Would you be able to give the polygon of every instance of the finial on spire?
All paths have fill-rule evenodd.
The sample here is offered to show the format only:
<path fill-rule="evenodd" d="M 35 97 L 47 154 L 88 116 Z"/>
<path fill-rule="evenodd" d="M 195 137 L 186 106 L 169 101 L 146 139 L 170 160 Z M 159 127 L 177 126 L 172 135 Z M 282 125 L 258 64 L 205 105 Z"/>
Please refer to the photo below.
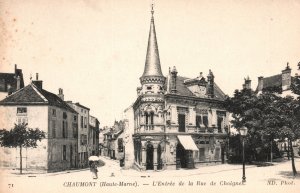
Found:
<path fill-rule="evenodd" d="M 151 13 L 153 17 L 154 11 L 154 2 L 152 0 L 151 9 Z"/>
<path fill-rule="evenodd" d="M 289 63 L 288 61 L 287 63 L 286 70 L 290 70 Z"/>

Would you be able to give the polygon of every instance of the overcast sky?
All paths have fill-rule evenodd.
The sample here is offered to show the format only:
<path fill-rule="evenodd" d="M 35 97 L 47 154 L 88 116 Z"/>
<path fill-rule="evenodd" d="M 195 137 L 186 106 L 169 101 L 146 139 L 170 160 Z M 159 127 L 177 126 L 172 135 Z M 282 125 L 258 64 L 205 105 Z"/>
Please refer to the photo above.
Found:
<path fill-rule="evenodd" d="M 38 1 L 30 0 L 0 0 L 0 72 L 12 72 L 16 63 L 23 71 L 26 85 L 30 83 L 30 73 L 35 79 L 35 73 L 39 73 L 44 89 L 54 93 L 58 93 L 58 88 L 63 88 L 66 100 L 78 102 L 90 108 L 92 114 L 100 120 L 101 126 L 112 125 L 114 120 L 121 119 L 122 111 L 136 100 L 136 87 L 140 86 L 139 79 L 143 72 L 145 62 L 150 20 L 151 0 L 42 0 Z M 291 74 L 295 74 L 300 57 L 300 0 L 253 0 L 249 1 L 235 0 L 218 1 L 206 0 L 157 0 L 154 7 L 155 11 L 154 15 L 160 58 L 163 74 L 167 75 L 169 66 L 176 66 L 179 76 L 194 78 L 202 71 L 206 77 L 210 68 L 214 72 L 216 82 L 226 94 L 231 95 L 236 88 L 241 88 L 244 77 L 249 75 L 252 80 L 252 88 L 256 88 L 258 76 L 269 76 L 281 73 L 288 61 L 293 70 Z"/>

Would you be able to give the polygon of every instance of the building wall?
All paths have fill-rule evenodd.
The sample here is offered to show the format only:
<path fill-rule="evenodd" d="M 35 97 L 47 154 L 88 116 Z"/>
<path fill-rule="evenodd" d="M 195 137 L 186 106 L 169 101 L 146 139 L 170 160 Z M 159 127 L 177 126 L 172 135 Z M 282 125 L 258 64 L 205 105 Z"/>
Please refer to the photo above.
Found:
<path fill-rule="evenodd" d="M 189 99 L 181 99 L 176 97 L 165 99 L 165 111 L 163 111 L 162 106 L 159 102 L 143 103 L 136 107 L 134 112 L 135 132 L 134 146 L 135 163 L 141 169 L 146 169 L 147 161 L 149 161 L 147 157 L 147 149 L 149 145 L 153 147 L 153 169 L 176 169 L 176 160 L 179 158 L 177 152 L 180 142 L 177 137 L 179 135 L 190 135 L 198 148 L 198 151 L 193 151 L 192 155 L 195 166 L 202 165 L 205 163 L 219 163 L 225 161 L 225 146 L 229 123 L 229 114 L 224 108 L 221 101 L 210 100 L 200 101 Z M 153 121 L 153 125 L 146 121 L 145 111 L 154 111 Z M 184 116 L 184 130 L 180 131 L 179 126 L 180 128 L 179 114 Z M 201 117 L 201 121 L 197 125 L 196 120 L 196 116 Z M 208 121 L 204 124 L 204 117 Z"/>
<path fill-rule="evenodd" d="M 124 167 L 127 169 L 133 167 L 134 163 L 134 145 L 132 136 L 134 133 L 134 111 L 132 106 L 131 106 L 125 110 L 124 113 L 125 127 L 124 134 L 125 152 L 125 163 Z"/>
<path fill-rule="evenodd" d="M 49 131 L 48 135 L 49 143 L 49 170 L 53 171 L 68 170 L 66 169 L 76 168 L 78 164 L 78 157 L 77 153 L 78 145 L 78 124 L 77 122 L 78 118 L 76 113 L 69 112 L 63 109 L 56 107 L 51 106 L 48 111 L 49 117 L 48 121 L 49 125 Z M 55 111 L 55 114 L 52 112 Z M 65 131 L 65 133 L 62 132 Z"/>
<path fill-rule="evenodd" d="M 78 113 L 78 167 L 81 168 L 88 167 L 88 159 L 89 149 L 88 145 L 89 143 L 88 139 L 89 123 L 89 110 L 87 109 L 72 103 L 71 105 Z"/>
<path fill-rule="evenodd" d="M 24 121 L 28 123 L 28 128 L 38 128 L 48 133 L 48 106 L 34 106 L 0 106 L 0 112 L 1 116 L 0 121 L 0 128 L 10 129 L 14 127 L 14 124 L 18 124 L 18 119 Z M 48 169 L 48 157 L 47 153 L 48 149 L 48 141 L 47 137 L 40 142 L 38 142 L 38 148 L 30 148 L 24 149 L 23 154 L 23 168 Z M 10 148 L 6 148 L 0 147 L 1 153 L 1 167 L 19 167 L 19 149 Z M 27 113 L 17 114 L 17 107 L 27 107 Z"/>

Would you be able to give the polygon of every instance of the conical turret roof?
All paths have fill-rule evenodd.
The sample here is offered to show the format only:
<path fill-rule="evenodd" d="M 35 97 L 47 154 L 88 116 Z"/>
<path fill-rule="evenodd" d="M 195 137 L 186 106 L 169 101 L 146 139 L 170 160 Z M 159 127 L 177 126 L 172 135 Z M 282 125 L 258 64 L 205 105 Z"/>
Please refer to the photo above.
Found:
<path fill-rule="evenodd" d="M 153 13 L 154 15 L 153 6 L 151 12 L 152 14 L 150 28 L 147 51 L 144 72 L 142 76 L 142 77 L 151 76 L 163 76 L 161 69 L 160 61 L 156 35 L 155 27 L 154 23 L 154 20 Z"/>

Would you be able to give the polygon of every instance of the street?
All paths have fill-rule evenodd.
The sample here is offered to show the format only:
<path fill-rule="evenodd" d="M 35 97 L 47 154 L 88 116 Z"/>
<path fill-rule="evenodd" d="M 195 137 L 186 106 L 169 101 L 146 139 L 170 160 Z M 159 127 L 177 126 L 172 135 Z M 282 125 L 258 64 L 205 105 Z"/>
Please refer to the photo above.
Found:
<path fill-rule="evenodd" d="M 29 173 L 21 175 L 2 172 L 1 188 L 2 192 L 30 192 L 81 192 L 85 191 L 92 192 L 111 192 L 122 189 L 122 192 L 159 191 L 163 190 L 165 192 L 182 191 L 188 190 L 190 192 L 206 190 L 205 192 L 231 191 L 248 192 L 295 192 L 299 191 L 300 185 L 300 180 L 299 176 L 295 178 L 291 175 L 291 161 L 286 161 L 278 163 L 274 163 L 274 166 L 262 167 L 251 165 L 246 165 L 246 183 L 242 184 L 242 166 L 226 164 L 222 165 L 205 166 L 192 170 L 182 169 L 178 170 L 156 171 L 137 171 L 132 169 L 128 170 L 124 170 L 119 167 L 119 162 L 115 160 L 111 160 L 102 156 L 101 159 L 106 163 L 104 167 L 99 167 L 98 180 L 93 180 L 89 169 L 69 171 L 54 173 L 39 174 Z M 296 168 L 300 171 L 300 159 L 296 158 Z"/>

